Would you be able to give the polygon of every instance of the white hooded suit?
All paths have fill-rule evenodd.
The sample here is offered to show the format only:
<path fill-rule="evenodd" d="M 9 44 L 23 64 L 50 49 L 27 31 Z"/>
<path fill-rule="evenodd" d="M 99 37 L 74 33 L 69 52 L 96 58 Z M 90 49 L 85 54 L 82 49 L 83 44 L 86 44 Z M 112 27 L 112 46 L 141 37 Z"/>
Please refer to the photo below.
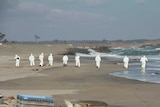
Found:
<path fill-rule="evenodd" d="M 96 63 L 96 67 L 99 68 L 100 68 L 100 65 L 101 59 L 100 55 L 97 55 L 95 58 Z"/>
<path fill-rule="evenodd" d="M 66 55 L 64 55 L 62 59 L 64 67 L 65 66 L 67 66 L 68 60 L 68 56 Z"/>
<path fill-rule="evenodd" d="M 40 66 L 44 66 L 43 65 L 44 54 L 42 52 L 39 56 L 40 64 Z"/>
<path fill-rule="evenodd" d="M 148 60 L 144 55 L 140 60 L 142 69 L 145 69 L 146 65 L 146 63 Z"/>
<path fill-rule="evenodd" d="M 29 56 L 30 66 L 34 66 L 35 64 L 34 60 L 35 62 L 35 56 L 34 58 L 33 54 L 32 54 Z"/>
<path fill-rule="evenodd" d="M 49 65 L 52 66 L 53 64 L 53 56 L 51 52 L 50 55 L 48 57 Z"/>
<path fill-rule="evenodd" d="M 76 67 L 80 67 L 80 56 L 76 55 L 75 57 Z"/>
<path fill-rule="evenodd" d="M 129 59 L 126 55 L 123 60 L 124 64 L 124 66 L 127 70 L 128 67 Z"/>
<path fill-rule="evenodd" d="M 16 55 L 15 56 L 16 62 L 15 66 L 18 67 L 19 67 L 20 63 L 20 56 Z"/>

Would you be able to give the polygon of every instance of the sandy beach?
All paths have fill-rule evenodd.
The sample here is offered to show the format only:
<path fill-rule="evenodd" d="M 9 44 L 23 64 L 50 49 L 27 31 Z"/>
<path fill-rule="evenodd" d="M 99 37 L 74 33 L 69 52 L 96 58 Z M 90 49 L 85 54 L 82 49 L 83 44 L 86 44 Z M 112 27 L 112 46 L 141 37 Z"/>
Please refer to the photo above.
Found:
<path fill-rule="evenodd" d="M 5 96 L 15 96 L 15 98 L 17 94 L 23 94 L 40 95 L 54 97 L 57 102 L 61 103 L 65 99 L 91 100 L 103 101 L 109 104 L 109 107 L 159 107 L 160 102 L 160 95 L 159 91 L 160 87 L 160 84 L 151 83 L 143 82 L 116 77 L 109 75 L 109 73 L 117 71 L 121 71 L 125 70 L 122 65 L 118 65 L 112 62 L 103 62 L 103 60 L 99 69 L 95 67 L 95 62 L 85 62 L 81 63 L 81 68 L 75 67 L 75 63 L 73 60 L 73 56 L 70 56 L 71 60 L 70 59 L 67 67 L 63 67 L 61 60 L 61 55 L 57 55 L 57 53 L 62 53 L 68 47 L 60 46 L 62 50 L 58 50 L 57 46 L 53 46 L 53 50 L 51 45 L 44 45 L 49 49 L 43 48 L 38 48 L 37 44 L 35 51 L 33 47 L 33 54 L 37 55 L 43 51 L 46 56 L 52 52 L 56 59 L 52 67 L 47 65 L 43 67 L 36 66 L 31 68 L 27 59 L 32 51 L 27 45 L 16 45 L 15 51 L 10 51 L 7 49 L 12 49 L 11 46 L 7 46 L 1 51 L 0 74 L 0 93 Z M 19 52 L 22 58 L 21 64 L 19 68 L 15 67 L 14 55 Z M 44 62 L 47 63 L 47 58 Z M 39 63 L 37 59 L 36 64 Z"/>

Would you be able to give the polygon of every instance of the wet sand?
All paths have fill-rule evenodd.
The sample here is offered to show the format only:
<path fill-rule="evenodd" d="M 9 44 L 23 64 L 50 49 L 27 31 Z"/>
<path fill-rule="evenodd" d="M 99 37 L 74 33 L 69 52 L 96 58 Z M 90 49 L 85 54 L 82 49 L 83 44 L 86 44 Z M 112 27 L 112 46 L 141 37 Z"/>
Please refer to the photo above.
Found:
<path fill-rule="evenodd" d="M 132 80 L 116 77 L 109 75 L 110 72 L 121 71 L 125 70 L 122 65 L 118 65 L 110 62 L 101 62 L 101 68 L 96 68 L 94 62 L 85 62 L 81 63 L 81 67 L 79 68 L 75 67 L 75 63 L 72 61 L 69 62 L 67 67 L 63 67 L 61 61 L 57 62 L 54 62 L 53 67 L 46 66 L 44 67 L 31 67 L 27 66 L 28 61 L 24 60 L 21 62 L 22 64 L 20 68 L 14 67 L 14 60 L 8 60 L 6 61 L 1 61 L 0 72 L 0 94 L 8 96 L 15 96 L 19 94 L 44 95 L 54 97 L 59 103 L 63 101 L 63 99 L 67 99 L 90 100 L 94 100 L 103 101 L 109 104 L 109 107 L 158 107 L 160 103 L 160 94 L 159 92 L 160 88 L 160 84 L 149 83 Z M 33 69 L 38 69 L 38 71 L 33 71 Z M 4 65 L 7 64 L 7 66 Z"/>

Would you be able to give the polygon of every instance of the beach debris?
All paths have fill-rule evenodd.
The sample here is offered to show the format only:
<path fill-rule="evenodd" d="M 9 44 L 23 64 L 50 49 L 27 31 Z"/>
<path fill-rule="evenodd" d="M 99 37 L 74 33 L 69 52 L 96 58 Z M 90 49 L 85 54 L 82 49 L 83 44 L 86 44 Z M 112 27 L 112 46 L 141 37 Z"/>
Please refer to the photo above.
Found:
<path fill-rule="evenodd" d="M 0 107 L 3 107 L 1 106 L 6 107 L 7 106 L 8 107 L 8 105 L 12 105 L 11 106 L 12 107 L 14 106 L 12 106 L 15 101 L 15 97 L 13 96 L 7 96 L 9 97 L 5 96 L 4 96 L 0 94 Z M 10 106 L 9 106 L 9 107 L 10 107 Z"/>
<path fill-rule="evenodd" d="M 4 98 L 2 94 L 0 94 L 0 104 L 3 104 L 4 102 Z"/>
<path fill-rule="evenodd" d="M 92 106 L 96 107 L 94 106 L 98 107 L 96 106 L 103 107 L 101 106 L 106 107 L 108 106 L 108 104 L 102 101 L 86 100 L 68 100 L 64 99 L 64 101 L 67 107 L 92 107 Z"/>
<path fill-rule="evenodd" d="M 16 98 L 13 96 L 9 96 L 4 99 L 4 104 L 10 105 L 13 101 L 15 101 Z"/>
<path fill-rule="evenodd" d="M 34 68 L 34 69 L 31 70 L 33 71 L 39 71 L 39 69 L 38 68 Z"/>
<path fill-rule="evenodd" d="M 47 63 L 44 63 L 43 66 L 47 66 Z"/>
<path fill-rule="evenodd" d="M 84 107 L 80 104 L 75 104 L 74 107 Z"/>
<path fill-rule="evenodd" d="M 66 100 L 64 100 L 65 103 L 67 107 L 73 107 L 73 105 L 70 101 Z"/>
<path fill-rule="evenodd" d="M 23 107 L 27 106 L 28 107 L 28 106 L 32 107 L 36 107 L 34 106 L 39 107 L 53 107 L 54 105 L 54 103 L 55 99 L 50 97 L 44 96 L 39 96 L 29 95 L 19 94 L 21 95 L 17 95 L 17 102 L 16 107 Z"/>
<path fill-rule="evenodd" d="M 3 97 L 2 93 L 1 95 L 0 93 L 0 98 Z"/>

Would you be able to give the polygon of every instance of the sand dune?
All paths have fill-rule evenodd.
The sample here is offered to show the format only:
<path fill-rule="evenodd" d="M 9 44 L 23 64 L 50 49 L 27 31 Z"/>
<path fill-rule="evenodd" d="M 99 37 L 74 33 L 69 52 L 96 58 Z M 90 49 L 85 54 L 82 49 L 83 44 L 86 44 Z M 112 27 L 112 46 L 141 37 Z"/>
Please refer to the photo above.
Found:
<path fill-rule="evenodd" d="M 67 48 L 72 47 L 68 44 L 57 44 L 59 45 L 55 44 L 3 44 L 5 45 L 1 45 L 0 48 L 0 54 L 1 58 L 3 56 L 5 57 L 6 56 L 10 58 L 14 57 L 15 54 L 17 54 L 23 58 L 24 59 L 28 58 L 31 53 L 34 53 L 32 54 L 36 56 L 34 57 L 38 57 L 40 53 L 42 53 L 43 52 L 46 56 L 50 54 L 51 53 L 55 54 L 53 55 L 61 54 L 65 52 Z"/>

